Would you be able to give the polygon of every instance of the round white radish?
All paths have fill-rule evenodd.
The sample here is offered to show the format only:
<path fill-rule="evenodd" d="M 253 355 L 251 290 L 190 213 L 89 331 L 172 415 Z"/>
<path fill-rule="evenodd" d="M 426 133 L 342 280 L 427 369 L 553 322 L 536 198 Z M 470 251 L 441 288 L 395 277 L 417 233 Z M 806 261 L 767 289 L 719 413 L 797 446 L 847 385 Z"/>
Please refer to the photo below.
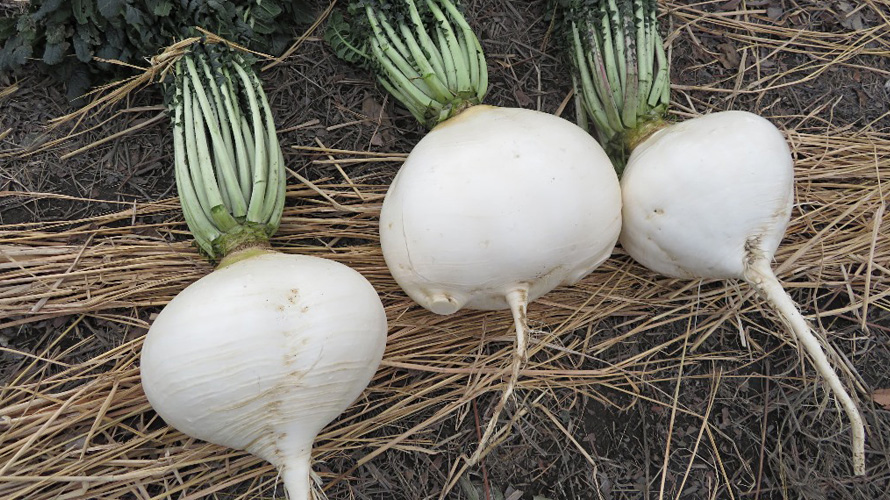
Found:
<path fill-rule="evenodd" d="M 854 472 L 864 474 L 864 425 L 855 404 L 831 366 L 819 342 L 792 300 L 781 286 L 770 266 L 790 219 L 793 195 L 793 159 L 784 137 L 768 120 L 747 112 L 728 111 L 714 113 L 669 126 L 656 132 L 633 150 L 621 180 L 623 200 L 623 224 L 620 240 L 622 247 L 636 260 L 654 271 L 676 278 L 743 279 L 750 283 L 783 317 L 843 406 L 852 422 Z"/>
<path fill-rule="evenodd" d="M 789 148 L 782 134 L 764 118 L 747 112 L 728 111 L 714 113 L 672 125 L 658 131 L 633 150 L 621 180 L 624 223 L 620 239 L 622 247 L 636 260 L 652 270 L 672 277 L 726 279 L 744 277 L 746 259 L 753 244 L 764 259 L 771 260 L 783 236 L 790 219 L 793 197 L 793 163 Z"/>
<path fill-rule="evenodd" d="M 394 278 L 413 300 L 436 314 L 451 314 L 462 308 L 491 310 L 511 308 L 516 325 L 517 344 L 512 377 L 496 413 L 510 395 L 527 349 L 526 305 L 559 285 L 574 283 L 590 273 L 611 255 L 621 227 L 621 195 L 617 176 L 606 154 L 595 140 L 579 127 L 556 116 L 530 110 L 476 105 L 437 126 L 416 145 L 389 188 L 382 207 L 380 227 L 382 253 Z M 492 418 L 481 443 L 485 443 L 496 418 Z"/>
<path fill-rule="evenodd" d="M 309 499 L 310 450 L 316 435 L 358 397 L 371 379 L 381 361 L 386 341 L 387 323 L 383 307 L 372 285 L 359 273 L 337 262 L 313 257 L 249 250 L 246 259 L 234 253 L 220 268 L 186 288 L 167 305 L 153 323 L 145 339 L 141 359 L 142 386 L 151 405 L 166 422 L 185 434 L 217 444 L 247 451 L 272 463 L 280 470 L 290 499 Z"/>
<path fill-rule="evenodd" d="M 526 355 L 528 302 L 563 284 L 571 284 L 588 274 L 610 255 L 620 230 L 620 190 L 617 177 L 602 147 L 581 128 L 561 118 L 530 110 L 492 107 L 482 104 L 488 87 L 488 70 L 483 51 L 458 2 L 451 0 L 408 1 L 389 4 L 354 0 L 346 16 L 336 15 L 325 35 L 335 52 L 346 61 L 360 62 L 373 70 L 382 86 L 416 118 L 433 130 L 416 145 L 391 185 L 383 204 L 380 225 L 381 247 L 392 276 L 411 298 L 434 313 L 447 315 L 464 308 L 491 310 L 511 308 L 517 336 L 510 379 L 470 462 L 476 464 L 493 430 L 499 413 L 511 395 Z"/>
<path fill-rule="evenodd" d="M 562 284 L 572 284 L 590 273 L 610 255 L 621 227 L 619 182 L 610 162 L 596 141 L 573 123 L 548 114 L 530 110 L 477 105 L 436 127 L 417 144 L 391 184 L 383 204 L 380 224 L 381 246 L 387 264 L 395 279 L 410 297 L 430 311 L 448 315 L 464 307 L 485 310 L 508 309 L 507 295 L 517 290 L 526 290 L 529 302 Z"/>

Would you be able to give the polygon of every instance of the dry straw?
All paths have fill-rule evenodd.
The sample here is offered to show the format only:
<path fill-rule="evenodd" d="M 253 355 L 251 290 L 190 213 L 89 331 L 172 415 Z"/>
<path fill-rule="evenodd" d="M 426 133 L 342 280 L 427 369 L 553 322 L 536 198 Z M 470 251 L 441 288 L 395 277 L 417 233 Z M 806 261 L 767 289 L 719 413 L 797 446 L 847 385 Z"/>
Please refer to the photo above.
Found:
<path fill-rule="evenodd" d="M 191 440 L 163 425 L 149 407 L 140 388 L 137 358 L 147 323 L 145 308 L 163 305 L 186 286 L 212 269 L 190 244 L 176 198 L 150 204 L 120 205 L 113 213 L 81 220 L 0 226 L 0 328 L 38 327 L 47 333 L 40 351 L 24 354 L 0 392 L 0 497 L 36 500 L 95 498 L 157 498 L 200 499 L 221 491 L 237 492 L 225 498 L 272 498 L 277 479 L 272 467 L 246 454 Z M 448 317 L 435 316 L 417 307 L 401 292 L 388 273 L 378 247 L 377 218 L 385 187 L 359 179 L 302 181 L 291 176 L 283 221 L 273 244 L 282 251 L 323 256 L 351 266 L 369 278 L 383 298 L 391 327 L 384 363 L 364 397 L 319 436 L 313 458 L 323 463 L 351 457 L 356 468 L 395 450 L 416 454 L 434 454 L 450 447 L 454 438 L 468 451 L 476 444 L 472 435 L 450 437 L 430 432 L 439 421 L 467 418 L 473 398 L 501 391 L 512 356 L 512 319 L 501 312 L 464 312 Z M 764 332 L 788 340 L 780 325 L 758 321 L 766 313 L 753 295 L 734 285 L 669 280 L 646 271 L 619 253 L 577 286 L 557 289 L 529 307 L 529 320 L 535 331 L 518 388 L 528 399 L 512 417 L 518 419 L 532 409 L 550 425 L 560 426 L 552 405 L 535 398 L 559 388 L 576 391 L 609 406 L 611 394 L 626 394 L 689 413 L 668 394 L 653 398 L 640 388 L 675 374 L 682 359 L 660 355 L 683 348 L 685 365 L 726 355 L 694 349 L 719 330 L 738 324 L 747 344 L 757 351 Z M 805 116 L 798 119 L 808 127 L 790 127 L 786 134 L 796 157 L 796 209 L 785 240 L 776 257 L 778 274 L 821 333 L 837 346 L 847 345 L 820 326 L 835 316 L 851 317 L 867 328 L 871 310 L 890 311 L 890 220 L 885 207 L 890 199 L 890 136 L 864 129 L 840 131 Z M 715 80 L 703 86 L 719 99 L 705 103 L 695 98 L 701 88 L 679 88 L 678 109 L 701 112 L 727 104 L 724 99 L 791 81 L 853 61 L 851 54 L 887 56 L 887 23 L 853 33 L 778 32 L 755 13 L 704 12 L 695 6 L 671 4 L 675 36 L 698 36 L 711 30 L 725 32 L 754 56 L 765 51 L 805 51 L 813 57 L 781 78 Z M 686 334 L 620 359 L 604 359 L 616 344 L 687 322 Z M 314 147 L 303 150 L 324 165 L 339 159 L 347 167 L 364 162 L 398 162 L 402 153 L 374 154 Z M 88 325 L 105 321 L 128 333 L 103 352 L 83 360 L 77 354 L 109 341 Z M 353 470 L 321 470 L 328 488 L 350 480 Z M 864 394 L 864 384 L 850 368 L 845 377 Z M 825 295 L 837 295 L 829 310 L 817 306 Z M 704 421 L 698 438 L 720 431 Z M 460 471 L 460 457 L 447 456 L 453 471 Z M 725 484 L 731 481 L 724 470 L 716 480 Z M 33 198 L 53 195 L 26 193 Z M 744 71 L 757 71 L 749 62 Z"/>

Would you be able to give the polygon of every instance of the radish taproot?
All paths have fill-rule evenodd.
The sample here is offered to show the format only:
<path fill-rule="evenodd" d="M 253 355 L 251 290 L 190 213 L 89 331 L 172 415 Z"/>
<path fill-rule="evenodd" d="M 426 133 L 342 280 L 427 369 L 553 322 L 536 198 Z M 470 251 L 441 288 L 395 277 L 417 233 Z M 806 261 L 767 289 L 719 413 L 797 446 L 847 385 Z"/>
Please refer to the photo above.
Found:
<path fill-rule="evenodd" d="M 855 475 L 865 474 L 864 425 L 859 410 L 826 356 L 822 345 L 770 267 L 790 220 L 793 203 L 793 157 L 784 136 L 770 121 L 751 113 L 739 111 L 716 112 L 671 125 L 664 118 L 669 98 L 669 65 L 658 31 L 656 1 L 636 0 L 630 2 L 570 0 L 560 16 L 576 83 L 579 120 L 592 119 L 598 136 L 620 172 L 623 207 L 620 245 L 632 258 L 652 270 L 671 277 L 695 279 L 740 279 L 748 282 L 785 322 L 841 405 L 851 422 L 853 467 Z"/>
<path fill-rule="evenodd" d="M 620 230 L 620 188 L 606 152 L 583 129 L 564 119 L 538 111 L 481 104 L 487 89 L 487 70 L 482 48 L 457 5 L 448 0 L 351 1 L 348 20 L 339 14 L 332 19 L 327 39 L 342 58 L 363 63 L 376 72 L 379 82 L 419 120 L 432 129 L 413 149 L 386 193 L 380 217 L 381 248 L 389 270 L 402 289 L 420 305 L 437 314 L 449 315 L 461 309 L 493 310 L 510 309 L 514 319 L 516 342 L 508 382 L 469 464 L 478 462 L 493 434 L 499 414 L 511 396 L 526 358 L 529 329 L 526 315 L 529 302 L 561 285 L 572 284 L 586 276 L 610 256 Z"/>
<path fill-rule="evenodd" d="M 151 325 L 143 344 L 140 369 L 143 389 L 152 407 L 171 426 L 192 437 L 252 453 L 272 463 L 279 470 L 291 500 L 310 499 L 310 450 L 318 432 L 348 407 L 369 383 L 382 358 L 388 325 L 382 304 L 372 285 L 359 273 L 340 263 L 316 257 L 285 254 L 272 250 L 267 241 L 278 227 L 284 205 L 285 183 L 283 160 L 267 100 L 256 74 L 236 65 L 203 82 L 194 61 L 188 55 L 177 62 L 176 99 L 172 104 L 174 117 L 174 159 L 177 188 L 187 224 L 202 252 L 219 262 L 217 269 L 186 288 L 168 303 Z"/>

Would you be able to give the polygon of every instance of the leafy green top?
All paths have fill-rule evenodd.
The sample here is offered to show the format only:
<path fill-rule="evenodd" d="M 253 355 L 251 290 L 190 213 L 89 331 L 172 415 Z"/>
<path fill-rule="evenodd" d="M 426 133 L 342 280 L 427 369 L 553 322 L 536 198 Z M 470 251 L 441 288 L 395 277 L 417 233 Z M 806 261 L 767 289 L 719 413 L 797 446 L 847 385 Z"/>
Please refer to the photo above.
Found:
<path fill-rule="evenodd" d="M 384 88 L 405 106 L 417 120 L 431 128 L 469 106 L 480 103 L 487 91 L 488 80 L 486 63 L 480 43 L 465 19 L 458 2 L 450 0 L 351 0 L 345 14 L 336 11 L 332 16 L 326 33 L 326 39 L 339 57 L 347 61 L 360 64 L 372 70 Z"/>
<path fill-rule="evenodd" d="M 186 222 L 199 247 L 210 258 L 216 260 L 242 247 L 267 243 L 278 227 L 282 215 L 285 194 L 284 159 L 278 140 L 271 109 L 258 76 L 237 51 L 222 65 L 206 53 L 207 45 L 194 45 L 190 51 L 177 61 L 172 86 L 176 94 L 171 103 L 176 184 Z"/>
<path fill-rule="evenodd" d="M 219 0 L 31 0 L 19 15 L 0 19 L 0 71 L 17 70 L 36 58 L 45 71 L 67 85 L 69 98 L 79 97 L 95 82 L 109 80 L 128 72 L 123 66 L 100 62 L 95 59 L 114 60 L 143 67 L 146 58 L 156 55 L 162 48 L 180 39 L 196 35 L 195 27 L 201 27 L 226 39 L 262 52 L 279 53 L 291 39 L 294 21 L 304 21 L 309 11 L 303 1 L 281 0 L 257 0 L 241 1 Z"/>
<path fill-rule="evenodd" d="M 588 119 L 592 119 L 599 140 L 612 159 L 619 173 L 623 170 L 632 143 L 662 122 L 670 98 L 669 65 L 658 30 L 657 15 L 657 4 L 655 0 L 559 0 L 557 20 L 572 65 L 579 122 L 586 130 Z"/>

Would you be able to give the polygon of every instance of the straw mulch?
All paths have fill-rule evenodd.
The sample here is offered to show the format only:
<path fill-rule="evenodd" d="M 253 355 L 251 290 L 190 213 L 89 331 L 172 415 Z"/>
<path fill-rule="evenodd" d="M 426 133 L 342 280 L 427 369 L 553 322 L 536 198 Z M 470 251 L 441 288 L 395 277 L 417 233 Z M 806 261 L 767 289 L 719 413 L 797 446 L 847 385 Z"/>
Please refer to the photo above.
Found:
<path fill-rule="evenodd" d="M 464 311 L 449 317 L 434 316 L 413 304 L 391 279 L 378 248 L 377 217 L 386 186 L 408 147 L 332 149 L 290 143 L 287 154 L 292 167 L 284 220 L 273 245 L 281 251 L 329 257 L 356 268 L 374 284 L 386 306 L 390 327 L 384 363 L 363 397 L 316 440 L 315 468 L 332 498 L 436 498 L 447 489 L 451 498 L 474 498 L 474 485 L 502 492 L 508 486 L 557 498 L 640 498 L 644 491 L 680 498 L 797 498 L 828 490 L 834 498 L 879 498 L 890 481 L 890 413 L 869 397 L 873 390 L 890 387 L 890 291 L 890 135 L 886 113 L 836 124 L 834 100 L 797 105 L 788 96 L 821 78 L 857 71 L 890 79 L 888 2 L 866 1 L 850 16 L 865 24 L 822 31 L 796 28 L 790 17 L 771 19 L 773 1 L 712 4 L 669 2 L 669 42 L 675 53 L 674 110 L 681 116 L 728 108 L 759 110 L 783 128 L 796 157 L 796 207 L 787 236 L 776 257 L 778 274 L 822 337 L 831 344 L 869 424 L 866 479 L 852 479 L 847 422 L 773 315 L 741 284 L 670 280 L 645 270 L 620 252 L 577 286 L 558 289 L 535 302 L 528 311 L 534 333 L 516 402 L 502 418 L 505 431 L 483 465 L 463 472 L 461 455 L 471 451 L 504 383 L 513 347 L 509 313 Z M 175 198 L 133 202 L 7 189 L 2 196 L 21 201 L 62 198 L 74 207 L 108 203 L 109 213 L 66 219 L 0 225 L 0 320 L 3 386 L 0 392 L 0 498 L 54 499 L 99 498 L 115 499 L 284 498 L 274 468 L 249 455 L 192 440 L 165 426 L 150 408 L 139 385 L 138 354 L 152 314 L 186 286 L 213 269 L 192 247 Z M 561 112 L 568 92 L 564 75 L 533 84 L 516 71 L 518 55 L 545 53 L 522 44 L 507 46 L 491 41 L 487 47 L 493 67 L 538 90 L 526 105 Z M 525 15 L 534 35 L 548 35 L 540 4 L 516 3 L 488 27 L 485 36 L 496 41 Z M 42 155 L 7 149 L 9 163 L 58 156 L 76 148 L 65 144 Z M 508 78 L 494 84 L 491 102 L 516 106 Z M 301 50 L 330 59 L 319 39 L 310 38 Z M 325 139 L 335 142 L 345 120 L 326 122 Z M 271 92 L 279 113 L 287 114 L 287 91 Z M 545 76 L 562 62 L 552 57 L 541 62 Z M 380 132 L 380 117 L 363 132 L 367 137 Z M 734 45 L 738 59 L 729 58 L 721 42 Z M 301 72 L 313 65 L 296 57 Z M 539 37 L 528 42 L 544 49 Z"/>

